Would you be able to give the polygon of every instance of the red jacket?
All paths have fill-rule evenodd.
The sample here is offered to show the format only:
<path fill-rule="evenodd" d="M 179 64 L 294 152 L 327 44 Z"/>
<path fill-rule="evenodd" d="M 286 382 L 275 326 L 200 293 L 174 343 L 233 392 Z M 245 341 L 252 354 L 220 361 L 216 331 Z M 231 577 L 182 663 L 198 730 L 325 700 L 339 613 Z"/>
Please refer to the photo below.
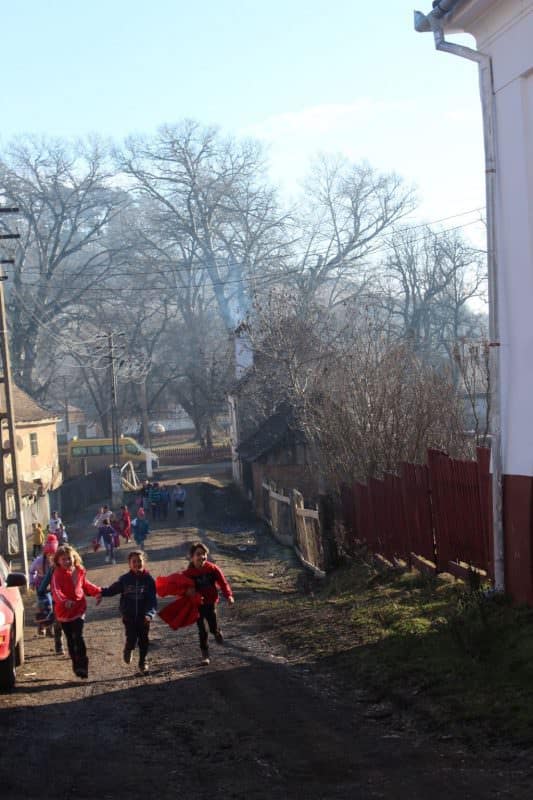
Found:
<path fill-rule="evenodd" d="M 82 566 L 68 570 L 57 566 L 53 573 L 51 581 L 51 587 L 54 603 L 54 613 L 59 622 L 69 622 L 84 616 L 87 606 L 85 595 L 99 596 L 101 588 L 87 580 L 86 571 Z"/>
<path fill-rule="evenodd" d="M 214 604 L 219 602 L 218 587 L 226 599 L 232 597 L 232 590 L 223 573 L 218 566 L 210 562 L 206 561 L 201 569 L 197 569 L 191 564 L 182 574 L 194 581 L 196 591 L 201 597 L 204 604 Z"/>
<path fill-rule="evenodd" d="M 202 601 L 198 593 L 190 597 L 185 594 L 189 588 L 194 588 L 194 581 L 180 573 L 175 573 L 165 577 L 161 576 L 156 578 L 156 588 L 158 596 L 178 595 L 177 599 L 158 612 L 160 617 L 173 629 L 185 627 L 194 623 L 200 617 L 198 608 Z"/>

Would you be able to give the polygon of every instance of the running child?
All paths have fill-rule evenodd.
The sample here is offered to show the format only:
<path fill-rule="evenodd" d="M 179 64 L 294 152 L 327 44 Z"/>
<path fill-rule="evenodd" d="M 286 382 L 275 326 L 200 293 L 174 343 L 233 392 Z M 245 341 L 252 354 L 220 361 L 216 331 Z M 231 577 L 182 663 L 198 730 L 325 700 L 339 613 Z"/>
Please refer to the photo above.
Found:
<path fill-rule="evenodd" d="M 182 574 L 194 581 L 195 587 L 187 590 L 187 595 L 199 594 L 202 602 L 199 606 L 200 615 L 197 621 L 202 657 L 202 664 L 206 666 L 210 664 L 208 642 L 208 633 L 206 625 L 218 644 L 223 644 L 223 637 L 218 624 L 216 610 L 216 605 L 219 601 L 219 588 L 229 604 L 235 603 L 232 590 L 221 569 L 213 563 L 208 561 L 209 549 L 201 542 L 194 542 L 190 548 L 190 565 Z"/>
<path fill-rule="evenodd" d="M 29 569 L 30 579 L 30 585 L 37 593 L 38 611 L 36 618 L 38 625 L 38 632 L 39 636 L 54 635 L 56 655 L 64 655 L 61 625 L 53 618 L 50 607 L 48 614 L 43 613 L 45 609 L 48 589 L 41 594 L 41 589 L 48 587 L 51 575 L 50 568 L 53 567 L 55 554 L 58 548 L 58 540 L 54 534 L 49 534 L 44 543 L 42 554 L 34 559 Z"/>
<path fill-rule="evenodd" d="M 55 651 L 56 655 L 62 656 L 66 654 L 63 643 L 63 632 L 61 624 L 55 617 L 53 599 L 51 591 L 51 580 L 55 566 L 52 558 L 49 568 L 42 580 L 37 591 L 37 600 L 38 608 L 36 618 L 39 624 L 45 627 L 47 635 L 54 637 Z"/>
<path fill-rule="evenodd" d="M 139 508 L 136 517 L 132 523 L 133 537 L 139 549 L 144 549 L 144 544 L 146 537 L 149 533 L 149 525 L 145 517 L 145 512 L 143 508 Z"/>
<path fill-rule="evenodd" d="M 156 588 L 154 580 L 145 568 L 146 558 L 144 553 L 140 549 L 129 552 L 128 559 L 129 571 L 108 587 L 102 589 L 101 595 L 96 602 L 100 603 L 102 598 L 120 594 L 120 609 L 125 629 L 126 641 L 123 653 L 123 659 L 126 664 L 130 664 L 132 660 L 132 654 L 138 642 L 139 649 L 139 670 L 143 675 L 148 673 L 147 655 L 149 647 L 149 628 L 157 609 Z"/>
<path fill-rule="evenodd" d="M 45 539 L 44 531 L 41 524 L 38 522 L 36 523 L 32 523 L 33 539 L 33 558 L 36 558 L 41 552 Z"/>
<path fill-rule="evenodd" d="M 98 530 L 98 534 L 97 535 L 99 540 L 103 541 L 106 552 L 106 557 L 105 559 L 106 563 L 110 563 L 115 564 L 114 552 L 115 536 L 115 529 L 111 526 L 109 518 L 104 518 Z"/>
<path fill-rule="evenodd" d="M 183 516 L 184 514 L 185 503 L 187 494 L 185 488 L 181 483 L 177 483 L 173 490 L 172 494 L 172 498 L 175 506 L 177 516 Z"/>
<path fill-rule="evenodd" d="M 66 636 L 68 649 L 75 675 L 83 679 L 88 679 L 88 661 L 85 643 L 83 637 L 85 614 L 87 608 L 86 595 L 98 597 L 101 591 L 100 587 L 92 583 L 87 579 L 85 570 L 80 556 L 74 548 L 67 544 L 58 548 L 54 557 L 55 568 L 53 572 L 50 584 L 53 598 L 55 618 L 59 621 Z"/>

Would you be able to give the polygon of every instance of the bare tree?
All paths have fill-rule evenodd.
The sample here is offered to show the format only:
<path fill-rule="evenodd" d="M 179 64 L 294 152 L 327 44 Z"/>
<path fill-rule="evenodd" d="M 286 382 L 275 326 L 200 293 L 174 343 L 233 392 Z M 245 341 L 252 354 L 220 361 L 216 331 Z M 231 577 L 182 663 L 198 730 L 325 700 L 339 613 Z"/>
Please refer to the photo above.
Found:
<path fill-rule="evenodd" d="M 425 463 L 427 447 L 435 447 L 457 455 L 465 455 L 470 449 L 463 433 L 463 406 L 451 378 L 451 373 L 435 367 L 419 357 L 409 343 L 392 345 L 384 343 L 371 331 L 366 336 L 358 338 L 357 343 L 333 363 L 327 371 L 327 388 L 312 409 L 324 469 L 331 483 L 337 487 L 343 482 L 382 476 L 385 471 L 396 471 L 401 461 Z"/>
<path fill-rule="evenodd" d="M 304 319 L 284 302 L 277 310 L 272 305 L 255 334 L 254 344 L 257 355 L 253 373 L 246 383 L 247 407 L 243 410 L 257 423 L 281 406 L 290 406 L 294 423 L 305 436 L 315 460 L 314 468 L 322 472 L 331 488 L 338 488 L 342 482 L 382 475 L 384 471 L 396 469 L 402 460 L 424 461 L 428 446 L 440 447 L 454 454 L 466 454 L 470 446 L 463 433 L 464 421 L 462 398 L 458 395 L 449 370 L 434 366 L 417 354 L 411 343 L 388 341 L 382 337 L 372 318 L 362 313 L 348 325 L 333 314 L 317 307 L 313 316 Z"/>
<path fill-rule="evenodd" d="M 36 366 L 41 341 L 55 331 L 57 333 L 91 290 L 102 287 L 112 268 L 123 262 L 122 242 L 108 233 L 127 201 L 125 193 L 110 186 L 112 175 L 107 163 L 105 151 L 98 141 L 72 143 L 56 140 L 22 138 L 8 145 L 0 159 L 0 192 L 6 202 L 19 207 L 18 227 L 21 237 L 18 255 L 8 290 L 8 308 L 12 321 L 11 342 L 15 380 L 30 392 L 43 395 L 52 377 L 52 371 L 47 375 Z"/>
<path fill-rule="evenodd" d="M 162 127 L 154 138 L 130 138 L 117 156 L 120 167 L 132 180 L 133 187 L 142 196 L 150 199 L 152 204 L 152 221 L 163 240 L 167 263 L 199 273 L 208 280 L 222 318 L 228 330 L 237 323 L 250 307 L 250 295 L 256 282 L 264 280 L 264 273 L 275 264 L 285 246 L 282 237 L 284 221 L 277 208 L 275 192 L 265 181 L 263 158 L 258 145 L 252 142 L 237 142 L 223 138 L 214 128 L 205 128 L 191 120 L 178 125 Z"/>
<path fill-rule="evenodd" d="M 408 338 L 416 352 L 427 356 L 446 353 L 452 364 L 454 344 L 462 337 L 471 336 L 481 320 L 470 309 L 471 300 L 483 297 L 486 281 L 486 265 L 478 250 L 468 245 L 459 232 L 436 232 L 429 227 L 397 230 L 391 238 L 389 254 L 381 271 L 381 291 L 374 296 L 386 318 L 400 338 Z"/>
<path fill-rule="evenodd" d="M 488 341 L 471 341 L 464 339 L 456 342 L 453 353 L 454 360 L 459 377 L 457 382 L 459 395 L 463 397 L 465 402 L 465 412 L 467 429 L 471 434 L 476 445 L 487 446 L 490 442 L 490 402 L 491 398 L 490 387 L 490 346 Z"/>
<path fill-rule="evenodd" d="M 366 163 L 352 163 L 341 157 L 320 156 L 315 162 L 310 175 L 304 186 L 304 195 L 295 217 L 295 228 L 291 259 L 288 263 L 289 282 L 298 292 L 303 313 L 312 304 L 322 299 L 329 308 L 351 297 L 358 296 L 369 280 L 367 269 L 370 265 L 372 255 L 381 245 L 393 225 L 414 207 L 413 193 L 396 174 L 382 174 Z"/>

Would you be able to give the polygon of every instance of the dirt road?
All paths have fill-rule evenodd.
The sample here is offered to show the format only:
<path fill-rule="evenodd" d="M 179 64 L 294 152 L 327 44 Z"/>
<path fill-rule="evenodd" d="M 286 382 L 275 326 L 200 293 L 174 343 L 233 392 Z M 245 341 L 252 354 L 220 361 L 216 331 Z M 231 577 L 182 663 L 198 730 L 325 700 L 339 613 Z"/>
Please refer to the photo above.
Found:
<path fill-rule="evenodd" d="M 68 660 L 54 655 L 52 639 L 38 638 L 28 613 L 27 657 L 16 692 L 0 697 L 0 796 L 5 800 L 16 798 L 144 798 L 196 798 L 345 800 L 379 798 L 422 800 L 446 798 L 517 798 L 529 796 L 526 775 L 512 774 L 507 763 L 473 756 L 458 745 L 424 735 L 406 715 L 382 715 L 357 689 L 336 681 L 317 664 L 307 662 L 286 643 L 277 643 L 253 625 L 253 615 L 239 613 L 272 591 L 294 591 L 300 572 L 286 551 L 274 544 L 226 487 L 194 478 L 190 486 L 186 519 L 176 527 L 175 520 L 159 525 L 146 542 L 152 575 L 165 574 L 183 567 L 187 543 L 199 535 L 210 542 L 214 559 L 234 581 L 237 603 L 233 610 L 221 602 L 220 615 L 227 642 L 221 647 L 211 644 L 212 664 L 207 668 L 200 666 L 196 627 L 174 633 L 159 620 L 152 627 L 151 672 L 144 678 L 122 662 L 123 634 L 115 597 L 96 608 L 90 599 L 86 628 L 90 665 L 89 682 L 74 679 Z M 126 549 L 120 548 L 117 566 L 105 565 L 102 552 L 83 554 L 91 580 L 105 586 L 125 570 Z"/>

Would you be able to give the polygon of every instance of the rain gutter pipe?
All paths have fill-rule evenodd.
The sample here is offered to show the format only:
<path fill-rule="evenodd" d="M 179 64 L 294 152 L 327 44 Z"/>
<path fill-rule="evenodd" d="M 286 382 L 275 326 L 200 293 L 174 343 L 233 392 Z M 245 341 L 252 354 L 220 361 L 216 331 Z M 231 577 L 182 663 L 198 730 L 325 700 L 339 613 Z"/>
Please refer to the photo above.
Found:
<path fill-rule="evenodd" d="M 492 488 L 493 554 L 494 563 L 494 584 L 496 591 L 505 591 L 505 564 L 503 508 L 501 412 L 500 393 L 500 338 L 496 225 L 497 160 L 496 155 L 496 115 L 492 63 L 491 57 L 475 49 L 446 41 L 441 18 L 454 9 L 461 0 L 440 0 L 427 16 L 415 11 L 415 29 L 420 32 L 433 31 L 436 49 L 476 62 L 479 68 L 485 156 L 487 233 L 487 257 L 489 304 L 489 335 L 490 357 L 489 386 L 491 404 L 490 413 Z"/>

